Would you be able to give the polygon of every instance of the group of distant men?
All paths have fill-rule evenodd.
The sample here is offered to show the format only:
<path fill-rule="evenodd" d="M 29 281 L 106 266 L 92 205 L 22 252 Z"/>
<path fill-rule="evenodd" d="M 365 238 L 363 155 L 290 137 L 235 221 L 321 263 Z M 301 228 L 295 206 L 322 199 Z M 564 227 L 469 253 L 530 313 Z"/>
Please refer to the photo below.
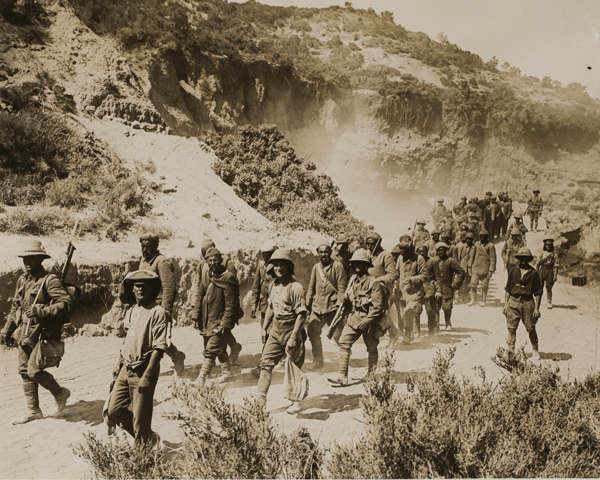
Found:
<path fill-rule="evenodd" d="M 551 237 L 545 239 L 537 270 L 530 265 L 533 256 L 524 243 L 526 229 L 517 217 L 509 229 L 501 224 L 494 230 L 496 216 L 491 215 L 489 224 L 483 211 L 500 203 L 500 211 L 513 213 L 509 197 L 502 192 L 499 202 L 491 193 L 481 209 L 478 199 L 464 200 L 448 213 L 440 199 L 432 214 L 437 227 L 429 234 L 421 218 L 412 234 L 402 235 L 391 251 L 384 250 L 380 234 L 371 231 L 364 239 L 352 239 L 342 233 L 333 242 L 320 244 L 316 250 L 319 260 L 313 267 L 307 290 L 295 279 L 295 265 L 290 252 L 269 241 L 262 246 L 254 277 L 250 305 L 252 318 L 260 317 L 262 348 L 261 359 L 254 372 L 258 378 L 258 399 L 266 400 L 275 366 L 287 355 L 300 369 L 304 364 L 306 339 L 310 340 L 313 362 L 308 368 L 316 372 L 324 367 L 322 335 L 325 328 L 338 347 L 338 375 L 328 380 L 335 386 L 349 385 L 349 363 L 354 343 L 362 336 L 368 352 L 368 372 L 373 371 L 378 364 L 380 339 L 388 332 L 392 348 L 403 334 L 402 343 L 411 343 L 420 332 L 420 316 L 424 306 L 430 336 L 439 332 L 440 309 L 444 314 L 446 330 L 452 330 L 452 311 L 455 298 L 475 305 L 479 284 L 482 292 L 481 305 L 485 306 L 489 282 L 496 268 L 496 252 L 488 228 L 501 236 L 503 231 L 511 232 L 501 256 L 509 273 L 504 309 L 509 333 L 508 345 L 514 350 L 518 323 L 523 320 L 538 359 L 538 343 L 535 328 L 544 284 L 547 289 L 551 309 L 551 289 L 558 271 L 558 260 Z M 142 256 L 138 269 L 127 274 L 122 284 L 120 300 L 128 306 L 124 321 L 127 332 L 113 375 L 114 381 L 105 412 L 107 423 L 121 426 L 139 442 L 158 442 L 157 436 L 151 429 L 153 399 L 163 353 L 171 356 L 176 374 L 183 373 L 185 356 L 171 341 L 172 311 L 177 292 L 173 263 L 158 250 L 159 240 L 154 234 L 140 237 Z M 44 418 L 39 406 L 38 384 L 47 389 L 55 396 L 58 413 L 64 408 L 71 392 L 59 385 L 40 360 L 40 344 L 27 345 L 23 327 L 28 318 L 42 326 L 43 339 L 60 338 L 60 328 L 67 318 L 73 302 L 57 277 L 46 272 L 41 262 L 49 257 L 39 241 L 33 241 L 21 253 L 26 271 L 19 280 L 9 321 L 2 331 L 2 343 L 14 336 L 19 350 L 19 368 L 28 408 L 25 416 L 12 422 L 16 424 Z M 243 315 L 236 269 L 232 260 L 220 252 L 212 240 L 203 241 L 193 289 L 192 321 L 203 339 L 203 363 L 195 384 L 203 389 L 218 359 L 222 370 L 215 382 L 227 382 L 233 378 L 231 364 L 235 363 L 242 348 L 231 332 Z M 288 408 L 289 414 L 300 411 L 301 405 L 297 401 Z M 390 312 L 396 309 L 398 323 L 394 324 Z"/>

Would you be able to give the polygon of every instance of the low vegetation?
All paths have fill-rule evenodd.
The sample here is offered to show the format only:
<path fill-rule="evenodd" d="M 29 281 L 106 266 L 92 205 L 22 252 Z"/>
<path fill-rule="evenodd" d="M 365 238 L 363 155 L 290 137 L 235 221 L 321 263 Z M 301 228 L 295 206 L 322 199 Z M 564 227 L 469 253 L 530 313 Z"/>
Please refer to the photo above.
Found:
<path fill-rule="evenodd" d="M 167 461 L 164 450 L 158 449 L 151 454 L 120 443 L 103 443 L 88 435 L 75 451 L 89 462 L 98 478 L 414 478 L 449 477 L 459 478 L 504 477 L 597 477 L 600 473 L 600 430 L 599 415 L 600 375 L 591 373 L 582 381 L 564 381 L 553 366 L 535 364 L 528 361 L 522 349 L 515 354 L 500 348 L 493 361 L 507 373 L 497 384 L 487 381 L 483 370 L 478 368 L 476 378 L 457 377 L 451 371 L 454 348 L 437 355 L 430 372 L 408 381 L 408 393 L 396 393 L 393 355 L 387 356 L 378 372 L 368 378 L 361 404 L 366 425 L 366 434 L 353 444 L 326 449 L 316 444 L 304 429 L 286 435 L 277 429 L 260 403 L 248 401 L 242 406 L 227 404 L 220 389 L 196 389 L 185 382 L 175 384 L 173 394 L 179 410 L 170 417 L 182 421 L 187 439 L 178 457 Z"/>
<path fill-rule="evenodd" d="M 301 479 L 321 478 L 322 450 L 303 427 L 289 434 L 282 433 L 266 411 L 263 403 L 256 400 L 248 400 L 241 406 L 231 404 L 225 401 L 223 390 L 216 388 L 197 388 L 188 382 L 176 382 L 173 386 L 173 396 L 179 410 L 168 417 L 182 422 L 186 438 L 182 451 L 175 457 L 168 459 L 164 448 L 135 447 L 130 443 L 118 438 L 110 442 L 102 442 L 92 434 L 86 434 L 84 442 L 74 447 L 74 452 L 91 464 L 96 478 L 293 478 Z"/>
<path fill-rule="evenodd" d="M 335 235 L 345 232 L 357 238 L 363 238 L 367 231 L 367 227 L 351 215 L 338 195 L 338 189 L 328 175 L 315 173 L 315 164 L 298 157 L 276 125 L 264 125 L 259 127 L 240 127 L 235 134 L 209 136 L 207 142 L 214 150 L 217 157 L 212 169 L 228 184 L 232 186 L 237 195 L 262 214 L 283 228 L 291 230 L 313 230 Z"/>
<path fill-rule="evenodd" d="M 109 151 L 90 134 L 86 134 L 59 114 L 46 111 L 26 104 L 24 108 L 14 113 L 0 112 L 0 203 L 17 209 L 8 209 L 0 215 L 0 231 L 41 235 L 72 228 L 77 212 L 86 209 L 91 212 L 82 220 L 80 232 L 93 234 L 115 240 L 134 225 L 136 217 L 145 215 L 151 207 L 145 193 L 147 188 L 141 176 L 125 168 L 120 159 Z"/>

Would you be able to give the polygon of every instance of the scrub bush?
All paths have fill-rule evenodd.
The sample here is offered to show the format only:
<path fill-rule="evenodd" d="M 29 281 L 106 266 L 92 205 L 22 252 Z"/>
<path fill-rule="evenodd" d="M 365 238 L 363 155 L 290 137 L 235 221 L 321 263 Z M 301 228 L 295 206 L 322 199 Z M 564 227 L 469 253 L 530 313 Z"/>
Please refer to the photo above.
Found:
<path fill-rule="evenodd" d="M 246 400 L 243 406 L 234 405 L 225 401 L 223 390 L 216 388 L 197 388 L 189 383 L 176 380 L 173 385 L 173 396 L 178 405 L 178 411 L 167 416 L 182 422 L 186 439 L 176 458 L 169 458 L 165 448 L 158 446 L 153 449 L 146 446 L 136 447 L 118 438 L 108 443 L 101 442 L 92 434 L 85 435 L 84 441 L 73 447 L 74 452 L 91 464 L 95 478 L 295 478 L 299 479 L 320 478 L 323 457 L 321 448 L 314 442 L 306 429 L 301 428 L 290 434 L 281 433 L 266 411 L 262 402 Z"/>
<path fill-rule="evenodd" d="M 0 231 L 46 235 L 63 228 L 71 215 L 55 215 L 52 208 L 41 208 L 41 206 L 67 208 L 71 211 L 92 208 L 96 211 L 95 220 L 86 222 L 88 232 L 116 240 L 134 225 L 137 217 L 145 215 L 152 207 L 143 191 L 149 191 L 139 172 L 133 172 L 126 168 L 121 159 L 107 150 L 93 135 L 81 132 L 63 116 L 30 106 L 12 114 L 0 111 L 0 203 L 10 206 L 37 206 L 34 212 L 21 209 L 0 216 Z"/>
<path fill-rule="evenodd" d="M 293 230 L 313 230 L 335 235 L 343 231 L 352 236 L 363 238 L 368 230 L 364 223 L 353 217 L 337 194 L 338 190 L 328 175 L 315 173 L 316 165 L 299 157 L 276 126 L 272 125 L 263 125 L 259 127 L 239 127 L 236 133 L 221 136 L 215 135 L 209 137 L 206 142 L 214 149 L 217 159 L 213 165 L 213 170 L 243 199 L 254 208 L 281 227 Z"/>
<path fill-rule="evenodd" d="M 362 406 L 367 423 L 367 433 L 361 440 L 348 447 L 335 446 L 328 469 L 333 478 L 514 477 L 597 477 L 600 472 L 599 448 L 600 444 L 598 415 L 600 408 L 598 400 L 600 378 L 599 374 L 589 375 L 583 382 L 562 380 L 554 368 L 527 362 L 523 349 L 516 354 L 500 348 L 493 360 L 509 373 L 496 385 L 486 380 L 484 371 L 479 368 L 477 380 L 457 377 L 450 371 L 455 349 L 437 355 L 431 373 L 408 382 L 408 394 L 393 395 L 392 362 L 387 359 L 382 373 L 375 374 L 367 384 Z"/>

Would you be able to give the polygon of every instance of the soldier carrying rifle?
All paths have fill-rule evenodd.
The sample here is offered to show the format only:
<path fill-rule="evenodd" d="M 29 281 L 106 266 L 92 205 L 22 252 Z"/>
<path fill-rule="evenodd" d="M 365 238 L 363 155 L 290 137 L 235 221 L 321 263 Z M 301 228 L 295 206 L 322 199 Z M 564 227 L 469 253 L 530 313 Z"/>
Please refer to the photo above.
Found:
<path fill-rule="evenodd" d="M 9 319 L 0 336 L 1 343 L 6 344 L 14 337 L 18 350 L 18 371 L 23 381 L 23 387 L 28 409 L 23 417 L 13 420 L 13 424 L 21 424 L 43 418 L 43 414 L 39 406 L 38 387 L 40 385 L 51 392 L 55 399 L 58 413 L 65 408 L 70 392 L 67 388 L 61 387 L 52 375 L 44 370 L 51 366 L 58 366 L 58 362 L 48 362 L 44 355 L 44 347 L 61 343 L 61 327 L 68 322 L 73 300 L 58 277 L 47 272 L 42 265 L 43 260 L 50 258 L 39 240 L 29 240 L 18 256 L 24 259 L 25 272 L 18 280 Z M 59 354 L 51 358 L 60 358 Z"/>

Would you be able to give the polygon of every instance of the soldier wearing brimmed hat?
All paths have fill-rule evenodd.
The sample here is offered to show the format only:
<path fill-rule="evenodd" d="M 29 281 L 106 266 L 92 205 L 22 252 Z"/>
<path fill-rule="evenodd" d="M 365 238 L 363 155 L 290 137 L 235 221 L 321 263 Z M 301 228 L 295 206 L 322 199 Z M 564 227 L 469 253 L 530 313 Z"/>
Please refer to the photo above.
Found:
<path fill-rule="evenodd" d="M 539 273 L 529 264 L 533 259 L 531 252 L 527 247 L 523 247 L 517 252 L 516 257 L 519 261 L 518 265 L 509 270 L 508 275 L 503 312 L 507 319 L 508 337 L 508 348 L 514 352 L 516 340 L 516 332 L 520 321 L 522 320 L 529 335 L 533 351 L 533 358 L 539 360 L 538 339 L 536 328 L 537 322 L 541 315 L 539 310 L 543 289 Z"/>
<path fill-rule="evenodd" d="M 401 254 L 397 261 L 397 268 L 399 275 L 397 282 L 400 293 L 401 315 L 403 319 L 404 329 L 404 334 L 403 343 L 409 343 L 413 338 L 413 324 L 417 329 L 417 334 L 420 334 L 420 316 L 422 308 L 423 296 L 423 284 L 425 277 L 425 261 L 422 256 L 416 253 L 413 243 L 408 235 L 404 235 L 399 238 L 399 247 Z"/>
<path fill-rule="evenodd" d="M 557 279 L 559 267 L 558 255 L 554 252 L 554 238 L 547 236 L 543 240 L 543 249 L 536 267 L 540 275 L 542 287 L 546 287 L 548 302 L 548 309 L 552 309 L 552 288 Z"/>
<path fill-rule="evenodd" d="M 327 379 L 331 382 L 343 386 L 348 385 L 348 372 L 352 345 L 362 336 L 368 352 L 368 368 L 369 372 L 376 368 L 378 361 L 378 346 L 380 338 L 385 334 L 385 329 L 382 325 L 383 316 L 386 308 L 386 301 L 382 283 L 369 274 L 369 269 L 374 267 L 369 254 L 365 249 L 358 249 L 354 253 L 350 261 L 351 266 L 355 273 L 350 279 L 348 293 L 344 300 L 350 303 L 351 311 L 339 341 L 340 348 L 339 353 L 339 372 L 338 377 Z"/>
<path fill-rule="evenodd" d="M 300 369 L 305 361 L 305 348 L 306 332 L 304 328 L 307 312 L 305 301 L 305 293 L 301 284 L 294 278 L 294 264 L 288 251 L 284 249 L 278 249 L 273 254 L 268 263 L 273 265 L 276 278 L 270 287 L 268 305 L 264 323 L 261 333 L 261 337 L 264 344 L 260 364 L 260 376 L 257 389 L 257 394 L 265 400 L 271 383 L 273 369 L 282 359 L 287 354 Z M 299 403 L 294 403 L 286 410 L 291 414 L 298 413 L 301 408 Z"/>
<path fill-rule="evenodd" d="M 434 225 L 438 225 L 446 216 L 448 212 L 444 204 L 444 199 L 440 196 L 436 201 L 436 205 L 431 212 L 432 220 L 433 218 Z"/>
<path fill-rule="evenodd" d="M 158 441 L 158 436 L 152 432 L 153 398 L 160 371 L 160 361 L 168 346 L 167 332 L 168 328 L 168 313 L 164 308 L 156 303 L 161 287 L 161 281 L 156 273 L 144 269 L 128 273 L 123 282 L 123 291 L 132 292 L 137 302 L 126 311 L 124 323 L 127 333 L 120 351 L 119 361 L 113 373 L 115 381 L 108 403 L 107 417 L 115 424 L 119 424 L 134 437 L 137 444 Z"/>
<path fill-rule="evenodd" d="M 194 307 L 192 311 L 192 321 L 196 324 L 200 314 L 201 307 L 200 292 L 200 287 L 203 281 L 206 286 L 209 282 L 209 267 L 205 257 L 207 251 L 211 248 L 216 248 L 215 242 L 211 239 L 203 239 L 201 243 L 201 257 L 197 267 L 196 279 L 193 289 Z M 231 364 L 235 364 L 242 349 L 242 345 L 238 343 L 230 329 L 226 334 L 226 338 L 227 344 L 231 351 L 229 355 L 229 360 Z M 228 257 L 222 254 L 223 266 L 237 278 L 237 271 L 232 260 Z"/>
<path fill-rule="evenodd" d="M 533 232 L 537 232 L 538 226 L 538 221 L 542 213 L 543 209 L 543 201 L 540 195 L 540 189 L 533 190 L 533 196 L 528 201 L 528 211 L 530 219 L 530 228 Z"/>
<path fill-rule="evenodd" d="M 477 295 L 477 287 L 481 281 L 482 298 L 480 306 L 485 307 L 490 279 L 496 268 L 496 252 L 495 247 L 490 241 L 490 236 L 487 231 L 483 230 L 479 233 L 480 239 L 474 246 L 467 261 L 467 271 L 471 278 L 469 286 L 471 299 L 467 306 L 472 306 L 475 304 Z"/>
<path fill-rule="evenodd" d="M 278 249 L 273 241 L 266 241 L 261 247 L 260 251 L 262 258 L 257 262 L 252 289 L 252 294 L 250 302 L 251 310 L 251 318 L 256 318 L 256 312 L 259 311 L 260 315 L 260 324 L 263 325 L 268 301 L 268 289 L 273 279 L 266 271 L 266 266 L 274 251 Z"/>
<path fill-rule="evenodd" d="M 348 281 L 343 266 L 337 261 L 331 259 L 332 248 L 326 244 L 322 244 L 316 249 L 320 261 L 313 266 L 306 295 L 306 307 L 311 312 L 307 329 L 308 337 L 312 345 L 313 363 L 310 367 L 311 371 L 322 368 L 324 364 L 321 335 L 324 325 L 331 325 L 338 307 L 342 304 Z M 343 328 L 343 323 L 339 322 L 331 336 L 337 344 Z"/>
<path fill-rule="evenodd" d="M 351 238 L 346 234 L 340 234 L 332 243 L 332 254 L 331 256 L 332 260 L 337 261 L 344 267 L 344 270 L 348 279 L 352 276 L 352 271 L 349 265 L 349 261 L 352 255 L 349 248 L 351 242 Z"/>
<path fill-rule="evenodd" d="M 501 254 L 505 266 L 505 270 L 508 271 L 519 264 L 519 261 L 516 257 L 516 255 L 521 248 L 525 246 L 521 235 L 521 231 L 517 229 L 513 229 L 510 233 L 511 237 L 504 245 Z"/>
<path fill-rule="evenodd" d="M 454 293 L 459 290 L 464 280 L 465 274 L 464 270 L 454 258 L 448 256 L 449 246 L 443 242 L 439 242 L 436 246 L 437 259 L 440 273 L 440 279 L 439 284 L 442 295 L 441 302 L 437 304 L 444 311 L 446 330 L 452 330 L 451 316 L 452 314 Z"/>
<path fill-rule="evenodd" d="M 18 349 L 18 372 L 22 378 L 24 392 L 27 404 L 27 411 L 24 416 L 13 420 L 12 424 L 21 424 L 44 417 L 39 405 L 38 385 L 40 385 L 51 392 L 55 399 L 58 413 L 63 410 L 70 395 L 70 391 L 60 386 L 52 375 L 45 370 L 46 366 L 40 352 L 42 341 L 61 340 L 61 327 L 69 321 L 69 315 L 72 305 L 72 299 L 63 286 L 59 278 L 52 274 L 48 274 L 42 265 L 43 260 L 50 258 L 39 240 L 27 240 L 22 251 L 17 255 L 23 259 L 25 273 L 19 277 L 8 320 L 1 333 L 1 343 L 8 344 L 14 336 Z M 37 324 L 41 325 L 41 341 L 38 336 L 33 346 L 28 341 L 28 336 Z"/>
<path fill-rule="evenodd" d="M 524 247 L 527 245 L 526 234 L 528 230 L 523 222 L 523 216 L 519 213 L 515 212 L 514 216 L 514 220 L 508 228 L 507 233 L 509 239 L 510 237 L 510 233 L 515 229 L 519 230 Z"/>
<path fill-rule="evenodd" d="M 425 227 L 426 223 L 425 219 L 419 218 L 416 222 L 416 226 L 412 233 L 412 241 L 416 249 L 417 248 L 431 239 L 431 236 L 429 232 Z"/>
<path fill-rule="evenodd" d="M 175 279 L 174 268 L 171 260 L 164 255 L 158 250 L 159 242 L 158 236 L 151 234 L 145 234 L 140 237 L 142 256 L 139 263 L 138 269 L 152 271 L 158 275 L 161 280 L 162 287 L 156 300 L 167 312 L 169 316 L 168 331 L 167 335 L 168 341 L 167 355 L 171 358 L 174 364 L 174 370 L 177 375 L 181 375 L 184 369 L 185 353 L 179 351 L 172 341 L 171 335 L 173 306 L 177 295 L 177 287 Z"/>
<path fill-rule="evenodd" d="M 213 246 L 206 251 L 205 256 L 209 269 L 209 276 L 203 278 L 199 288 L 199 300 L 201 304 L 201 313 L 197 321 L 197 327 L 204 339 L 203 364 L 197 380 L 198 385 L 204 385 L 216 363 L 216 358 L 220 361 L 222 374 L 218 381 L 222 383 L 232 378 L 229 357 L 226 350 L 228 337 L 240 318 L 241 308 L 240 310 L 239 284 L 235 275 L 225 268 L 221 252 Z"/>

